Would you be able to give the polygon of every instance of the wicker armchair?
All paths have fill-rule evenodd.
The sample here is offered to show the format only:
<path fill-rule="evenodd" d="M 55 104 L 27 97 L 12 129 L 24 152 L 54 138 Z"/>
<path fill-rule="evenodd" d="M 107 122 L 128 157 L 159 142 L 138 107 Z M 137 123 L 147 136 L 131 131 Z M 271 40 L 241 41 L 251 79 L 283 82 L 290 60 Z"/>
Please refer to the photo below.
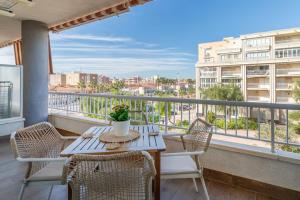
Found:
<path fill-rule="evenodd" d="M 51 124 L 46 122 L 44 122 L 19 130 L 12 134 L 10 140 L 12 148 L 16 158 L 18 161 L 28 163 L 28 167 L 20 193 L 18 199 L 22 199 L 25 187 L 30 183 L 39 182 L 40 185 L 41 182 L 46 183 L 51 185 L 51 189 L 48 198 L 51 198 L 52 186 L 55 184 L 61 184 L 63 179 L 62 177 L 63 167 L 64 163 L 66 159 L 60 157 L 60 153 L 64 147 L 65 143 L 67 139 L 74 139 L 74 137 L 63 137 Z"/>
<path fill-rule="evenodd" d="M 195 186 L 196 191 L 198 192 L 198 186 L 197 188 L 196 178 L 200 178 L 205 194 L 206 198 L 209 199 L 208 193 L 206 187 L 203 176 L 203 167 L 200 162 L 200 158 L 207 150 L 209 146 L 212 135 L 212 126 L 202 119 L 198 118 L 191 125 L 188 130 L 187 134 L 183 135 L 181 134 L 179 135 L 181 139 L 185 152 L 168 153 L 162 154 L 161 163 L 161 179 L 180 178 L 192 178 Z"/>
<path fill-rule="evenodd" d="M 151 199 L 152 187 L 152 179 L 156 173 L 152 158 L 147 152 L 128 152 L 130 153 L 125 153 L 109 155 L 74 155 L 69 159 L 65 168 L 65 173 L 71 192 L 69 192 L 73 200 L 147 200 Z"/>
<path fill-rule="evenodd" d="M 129 111 L 130 123 L 130 125 L 148 125 L 148 120 L 146 114 L 142 111 Z M 110 119 L 109 124 L 110 125 L 112 125 L 112 121 Z"/>

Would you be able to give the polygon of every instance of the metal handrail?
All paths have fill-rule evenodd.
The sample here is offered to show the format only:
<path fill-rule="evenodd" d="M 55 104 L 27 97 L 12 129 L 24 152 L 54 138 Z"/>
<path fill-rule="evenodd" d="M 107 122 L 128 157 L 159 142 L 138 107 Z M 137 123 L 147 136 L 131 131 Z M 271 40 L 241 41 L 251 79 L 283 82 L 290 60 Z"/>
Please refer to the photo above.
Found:
<path fill-rule="evenodd" d="M 144 112 L 148 120 L 149 124 L 156 124 L 163 128 L 166 135 L 170 129 L 175 129 L 186 130 L 195 117 L 201 117 L 208 121 L 209 113 L 214 113 L 217 120 L 224 120 L 224 128 L 218 128 L 216 120 L 213 122 L 214 128 L 214 134 L 247 139 L 262 141 L 270 143 L 272 152 L 275 152 L 275 145 L 288 145 L 300 147 L 299 139 L 293 141 L 289 137 L 289 128 L 288 113 L 292 110 L 300 111 L 300 104 L 284 104 L 257 102 L 226 101 L 198 99 L 171 98 L 161 97 L 135 96 L 131 96 L 107 94 L 93 94 L 75 93 L 49 92 L 49 109 L 63 110 L 69 112 L 76 112 L 89 115 L 98 116 L 107 121 L 108 115 L 114 106 L 124 102 L 130 106 L 130 110 L 140 110 Z M 278 110 L 286 116 L 282 118 L 287 122 L 281 126 L 286 126 L 285 131 L 286 137 L 285 141 L 276 139 L 276 126 L 275 122 L 279 120 L 277 113 Z M 270 137 L 266 138 L 261 136 L 261 123 L 267 124 L 265 125 L 271 127 L 270 131 Z M 239 134 L 238 125 L 238 121 L 240 118 L 244 120 L 242 123 L 246 123 L 243 134 Z M 258 127 L 256 131 L 259 136 L 253 137 L 253 129 L 249 129 L 249 123 L 256 123 Z M 231 127 L 234 122 L 234 128 Z M 85 105 L 84 109 L 80 108 Z M 221 111 L 223 113 L 218 115 Z"/>
<path fill-rule="evenodd" d="M 300 104 L 287 104 L 265 103 L 252 102 L 236 101 L 232 101 L 216 100 L 196 99 L 176 98 L 168 97 L 170 98 L 160 97 L 138 96 L 117 95 L 100 93 L 87 94 L 85 93 L 75 93 L 55 92 L 49 92 L 49 94 L 71 95 L 81 96 L 102 97 L 110 98 L 123 99 L 139 100 L 158 101 L 182 103 L 204 104 L 211 105 L 220 105 L 218 106 L 226 105 L 230 106 L 251 107 L 270 108 L 279 109 L 283 109 L 300 110 Z"/>

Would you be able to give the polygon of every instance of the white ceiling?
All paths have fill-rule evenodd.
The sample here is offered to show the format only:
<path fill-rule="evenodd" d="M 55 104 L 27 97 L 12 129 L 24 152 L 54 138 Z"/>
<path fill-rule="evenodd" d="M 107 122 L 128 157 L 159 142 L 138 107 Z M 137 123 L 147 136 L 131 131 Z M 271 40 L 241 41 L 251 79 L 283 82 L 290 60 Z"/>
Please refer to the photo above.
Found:
<path fill-rule="evenodd" d="M 35 20 L 40 21 L 46 23 L 49 27 L 81 16 L 87 14 L 110 7 L 120 3 L 127 2 L 127 0 L 33 0 L 34 3 L 33 7 L 23 3 L 18 3 L 9 9 L 15 13 L 15 17 L 8 17 L 0 15 L 0 45 L 2 43 L 20 38 L 21 34 L 21 20 Z M 0 7 L 6 7 L 3 5 L 12 5 L 17 0 L 0 0 Z"/>

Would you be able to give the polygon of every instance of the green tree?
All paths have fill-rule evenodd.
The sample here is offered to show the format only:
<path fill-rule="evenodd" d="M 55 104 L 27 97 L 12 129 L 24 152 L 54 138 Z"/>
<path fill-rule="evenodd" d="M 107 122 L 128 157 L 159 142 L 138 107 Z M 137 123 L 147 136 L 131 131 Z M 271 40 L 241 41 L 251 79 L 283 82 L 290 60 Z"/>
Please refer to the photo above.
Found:
<path fill-rule="evenodd" d="M 203 99 L 218 100 L 237 101 L 243 101 L 244 99 L 243 94 L 241 90 L 237 85 L 233 84 L 216 84 L 211 87 L 200 91 Z"/>
<path fill-rule="evenodd" d="M 112 85 L 111 83 L 110 90 L 113 94 L 120 94 L 122 89 L 126 86 L 125 85 L 123 81 L 118 81 L 114 82 Z"/>
<path fill-rule="evenodd" d="M 85 89 L 86 87 L 86 86 L 85 82 L 81 80 L 81 82 L 80 80 L 77 84 L 77 87 L 81 90 Z"/>
<path fill-rule="evenodd" d="M 243 94 L 241 90 L 237 85 L 233 84 L 216 84 L 209 88 L 201 90 L 202 99 L 215 100 L 235 101 L 243 101 L 244 99 Z M 229 107 L 227 107 L 227 112 L 230 118 L 231 114 L 232 116 L 233 111 L 238 112 L 238 110 L 232 109 L 231 106 Z M 224 110 L 224 107 L 222 106 L 218 106 L 217 108 L 222 111 Z"/>
<path fill-rule="evenodd" d="M 97 84 L 96 81 L 92 81 L 88 84 L 88 88 L 93 92 L 95 92 L 97 88 Z"/>
<path fill-rule="evenodd" d="M 179 93 L 179 96 L 182 97 L 186 95 L 187 95 L 187 91 L 186 90 L 181 88 L 178 93 Z"/>
<path fill-rule="evenodd" d="M 294 99 L 298 104 L 300 101 L 300 81 L 296 81 L 294 84 L 293 88 L 292 93 Z"/>

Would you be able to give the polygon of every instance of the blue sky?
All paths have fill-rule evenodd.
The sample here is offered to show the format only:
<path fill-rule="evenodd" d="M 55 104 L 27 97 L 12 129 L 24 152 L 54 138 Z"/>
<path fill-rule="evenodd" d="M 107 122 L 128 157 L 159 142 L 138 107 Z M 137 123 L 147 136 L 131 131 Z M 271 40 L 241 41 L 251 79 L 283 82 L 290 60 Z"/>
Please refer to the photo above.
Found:
<path fill-rule="evenodd" d="M 300 27 L 300 20 L 300 0 L 208 0 L 155 0 L 144 5 L 132 8 L 130 12 L 122 15 L 71 29 L 58 34 L 51 34 L 53 59 L 55 72 L 83 71 L 104 74 L 113 77 L 123 77 L 137 75 L 145 76 L 158 75 L 170 77 L 189 77 L 194 78 L 194 70 L 197 59 L 197 44 L 221 39 L 230 36 L 285 28 Z M 1 59 L 4 54 L 2 49 Z"/>

